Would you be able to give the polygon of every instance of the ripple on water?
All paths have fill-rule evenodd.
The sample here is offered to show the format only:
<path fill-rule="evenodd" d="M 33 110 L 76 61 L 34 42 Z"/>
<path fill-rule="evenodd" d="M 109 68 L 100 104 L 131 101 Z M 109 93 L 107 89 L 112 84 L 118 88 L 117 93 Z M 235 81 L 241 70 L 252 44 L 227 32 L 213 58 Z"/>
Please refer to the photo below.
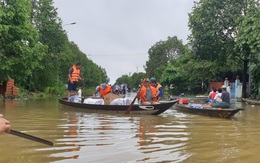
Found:
<path fill-rule="evenodd" d="M 103 162 L 104 160 L 107 162 L 133 162 L 145 160 L 149 162 L 155 162 L 163 160 L 170 160 L 181 161 L 190 156 L 191 155 L 181 151 L 185 150 L 188 139 L 189 132 L 185 131 L 187 127 L 185 124 L 173 123 L 170 118 L 162 123 L 161 120 L 162 117 L 150 116 L 131 117 L 110 115 L 95 114 L 66 113 L 67 119 L 63 117 L 60 120 L 66 123 L 64 123 L 57 125 L 57 133 L 55 143 L 55 147 L 49 148 L 42 148 L 38 151 L 52 151 L 49 157 L 53 159 L 54 162 L 66 162 L 66 160 L 74 159 L 74 161 L 80 162 L 87 159 L 90 162 Z"/>

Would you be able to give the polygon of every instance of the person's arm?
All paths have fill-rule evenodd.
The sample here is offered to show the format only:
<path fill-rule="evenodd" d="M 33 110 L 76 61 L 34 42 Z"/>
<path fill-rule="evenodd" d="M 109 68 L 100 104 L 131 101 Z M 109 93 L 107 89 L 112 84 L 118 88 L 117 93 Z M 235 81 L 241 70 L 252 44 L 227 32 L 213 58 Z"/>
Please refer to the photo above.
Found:
<path fill-rule="evenodd" d="M 79 75 L 79 80 L 82 80 L 83 82 L 84 78 L 83 78 Z"/>
<path fill-rule="evenodd" d="M 71 76 L 74 70 L 75 69 L 71 68 L 69 70 L 68 76 L 70 83 L 74 84 L 73 83 Z"/>
<path fill-rule="evenodd" d="M 158 90 L 156 90 L 156 95 L 155 96 L 156 98 L 159 97 L 160 91 Z"/>
<path fill-rule="evenodd" d="M 163 94 L 163 89 L 161 88 L 159 88 L 158 101 L 162 98 Z"/>
<path fill-rule="evenodd" d="M 0 132 L 6 132 L 6 133 L 10 132 L 10 127 L 11 129 L 10 125 L 10 122 L 4 118 L 2 114 L 0 114 Z"/>

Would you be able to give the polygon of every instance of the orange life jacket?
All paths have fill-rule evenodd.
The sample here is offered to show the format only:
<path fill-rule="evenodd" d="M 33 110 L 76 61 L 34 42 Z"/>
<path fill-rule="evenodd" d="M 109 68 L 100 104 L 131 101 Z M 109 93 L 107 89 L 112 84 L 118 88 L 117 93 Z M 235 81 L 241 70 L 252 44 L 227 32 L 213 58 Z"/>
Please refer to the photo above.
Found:
<path fill-rule="evenodd" d="M 105 94 L 106 96 L 107 94 L 112 92 L 112 89 L 110 85 L 107 85 L 105 89 L 103 91 L 102 87 L 102 83 L 99 87 L 99 92 L 102 98 L 104 98 Z"/>
<path fill-rule="evenodd" d="M 143 85 L 140 91 L 140 98 L 142 102 L 147 101 L 146 96 L 146 94 L 147 88 L 144 86 Z M 152 96 L 154 96 L 152 99 L 152 101 L 156 102 L 157 100 L 157 98 L 155 97 L 157 93 L 157 92 L 156 88 L 155 88 L 151 86 L 149 86 L 151 90 Z"/>
<path fill-rule="evenodd" d="M 80 70 L 75 67 L 77 66 L 74 65 L 70 68 L 73 68 L 73 71 L 71 75 L 71 79 L 74 83 L 74 81 L 78 82 L 80 73 Z"/>

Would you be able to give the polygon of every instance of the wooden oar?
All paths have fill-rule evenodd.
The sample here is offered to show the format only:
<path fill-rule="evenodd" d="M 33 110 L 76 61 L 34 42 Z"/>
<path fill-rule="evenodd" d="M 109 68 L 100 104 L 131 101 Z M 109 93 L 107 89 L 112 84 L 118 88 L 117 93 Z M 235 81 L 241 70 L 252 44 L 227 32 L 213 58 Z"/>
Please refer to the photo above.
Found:
<path fill-rule="evenodd" d="M 133 106 L 133 103 L 134 105 L 136 98 L 137 100 L 138 95 L 135 96 L 135 97 L 126 111 L 125 114 L 129 114 Z M 137 95 L 139 91 L 140 90 L 138 90 Z"/>
<path fill-rule="evenodd" d="M 41 143 L 48 145 L 53 146 L 53 143 L 47 140 L 45 140 L 41 138 L 36 137 L 28 134 L 22 133 L 18 131 L 12 130 L 10 130 L 9 134 L 10 134 L 21 137 L 27 139 Z"/>

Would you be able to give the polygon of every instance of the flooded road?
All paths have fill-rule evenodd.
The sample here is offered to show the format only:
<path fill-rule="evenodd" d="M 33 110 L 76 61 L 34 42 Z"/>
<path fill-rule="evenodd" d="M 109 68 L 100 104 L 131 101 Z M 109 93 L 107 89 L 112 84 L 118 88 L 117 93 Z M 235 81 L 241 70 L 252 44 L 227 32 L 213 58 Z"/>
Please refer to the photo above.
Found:
<path fill-rule="evenodd" d="M 193 162 L 206 163 L 210 162 L 225 163 L 235 162 L 238 163 L 251 162 L 249 163 L 259 162 L 260 140 L 260 106 L 244 105 L 244 111 L 238 113 L 230 120 L 181 113 L 172 109 L 158 116 L 146 115 L 120 115 L 89 113 L 82 109 L 77 109 L 64 106 L 59 104 L 58 98 L 47 98 L 49 99 L 27 100 L 8 100 L 0 102 L 0 111 L 11 123 L 12 129 L 42 138 L 50 141 L 54 143 L 53 147 L 8 134 L 0 134 L 0 151 L 1 153 L 0 162 L 11 163 L 23 163 L 51 162 L 64 163 L 68 162 L 91 163 L 133 163 L 137 162 L 144 163 L 158 162 L 162 163 L 175 162 L 181 162 L 188 163 Z"/>

